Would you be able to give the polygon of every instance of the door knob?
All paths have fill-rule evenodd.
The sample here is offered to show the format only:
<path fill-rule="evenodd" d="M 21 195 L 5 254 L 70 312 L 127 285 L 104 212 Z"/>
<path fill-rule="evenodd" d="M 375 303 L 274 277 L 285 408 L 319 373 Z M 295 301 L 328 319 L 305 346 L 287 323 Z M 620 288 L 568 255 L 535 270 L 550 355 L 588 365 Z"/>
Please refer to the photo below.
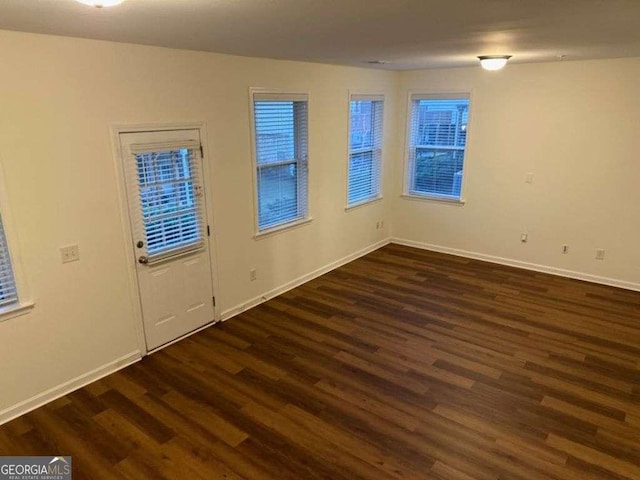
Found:
<path fill-rule="evenodd" d="M 138 260 L 140 264 L 148 264 L 148 257 L 144 256 L 140 256 Z"/>
<path fill-rule="evenodd" d="M 143 248 L 144 244 L 144 242 L 142 241 L 138 241 L 136 245 L 138 249 L 139 248 Z"/>

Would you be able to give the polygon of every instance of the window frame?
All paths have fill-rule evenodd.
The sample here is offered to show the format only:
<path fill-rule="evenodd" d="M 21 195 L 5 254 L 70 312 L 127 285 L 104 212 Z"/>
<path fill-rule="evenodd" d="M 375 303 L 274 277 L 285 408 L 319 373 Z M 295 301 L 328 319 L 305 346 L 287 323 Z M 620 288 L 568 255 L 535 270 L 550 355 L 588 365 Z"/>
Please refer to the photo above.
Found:
<path fill-rule="evenodd" d="M 401 197 L 407 199 L 449 204 L 463 206 L 466 202 L 465 195 L 465 188 L 467 180 L 468 163 L 469 155 L 470 134 L 472 122 L 473 90 L 468 90 L 464 91 L 458 90 L 429 91 L 419 90 L 410 90 L 407 97 L 406 116 L 406 125 L 403 182 L 403 191 Z M 414 174 L 414 162 L 412 162 L 411 149 L 413 100 L 455 100 L 457 99 L 467 99 L 469 104 L 468 111 L 468 119 L 465 146 L 463 150 L 464 154 L 464 161 L 462 171 L 462 177 L 459 197 L 430 193 L 420 193 L 411 188 Z"/>
<path fill-rule="evenodd" d="M 364 93 L 353 91 L 349 91 L 347 107 L 347 153 L 345 207 L 346 211 L 365 205 L 379 201 L 383 199 L 383 169 L 385 110 L 385 95 L 382 93 Z M 356 152 L 352 152 L 351 147 L 351 103 L 354 101 L 362 101 L 381 102 L 380 137 L 380 145 L 377 149 L 374 140 L 371 148 L 360 149 Z M 350 175 L 351 167 L 351 157 L 353 153 L 361 154 L 370 151 L 372 154 L 372 159 L 377 169 L 377 190 L 375 195 L 350 203 L 349 200 Z M 372 128 L 375 128 L 375 120 Z"/>
<path fill-rule="evenodd" d="M 249 93 L 250 133 L 252 165 L 254 218 L 254 238 L 257 239 L 309 223 L 313 219 L 310 214 L 310 193 L 309 143 L 310 93 L 305 91 L 269 89 L 250 87 Z M 306 101 L 306 159 L 289 159 L 274 163 L 269 166 L 298 165 L 297 171 L 302 170 L 306 176 L 306 188 L 304 193 L 307 197 L 303 199 L 306 208 L 303 216 L 264 228 L 260 228 L 258 161 L 255 110 L 255 101 L 260 99 L 268 101 Z M 300 202 L 300 196 L 303 192 L 298 189 L 298 202 Z M 298 138 L 294 138 L 294 143 L 298 142 Z M 300 182 L 300 173 L 296 181 Z"/>
<path fill-rule="evenodd" d="M 33 308 L 35 304 L 30 295 L 23 271 L 20 252 L 18 246 L 17 238 L 12 215 L 9 206 L 7 191 L 5 186 L 4 171 L 0 158 L 0 220 L 4 229 L 5 237 L 18 299 L 15 303 L 0 308 L 0 323 L 25 314 L 30 312 Z"/>

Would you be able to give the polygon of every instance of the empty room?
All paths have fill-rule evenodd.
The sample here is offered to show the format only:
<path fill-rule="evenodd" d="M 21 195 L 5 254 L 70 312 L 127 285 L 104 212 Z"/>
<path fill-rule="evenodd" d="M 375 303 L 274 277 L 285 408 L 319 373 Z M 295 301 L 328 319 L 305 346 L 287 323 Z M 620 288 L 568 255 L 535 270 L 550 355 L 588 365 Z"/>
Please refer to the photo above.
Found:
<path fill-rule="evenodd" d="M 461 480 L 640 480 L 640 0 L 2 0 L 0 10 L 0 479 Z"/>

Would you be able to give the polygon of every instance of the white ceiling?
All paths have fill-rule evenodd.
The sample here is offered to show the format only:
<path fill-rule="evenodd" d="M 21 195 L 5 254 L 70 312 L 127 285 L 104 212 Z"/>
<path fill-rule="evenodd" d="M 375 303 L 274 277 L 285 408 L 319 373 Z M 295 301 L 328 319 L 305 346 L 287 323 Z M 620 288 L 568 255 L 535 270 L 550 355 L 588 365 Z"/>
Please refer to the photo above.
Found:
<path fill-rule="evenodd" d="M 483 54 L 512 54 L 514 62 L 551 61 L 564 54 L 566 60 L 612 57 L 640 56 L 640 0 L 129 0 L 117 7 L 99 9 L 82 5 L 73 0 L 0 0 L 0 29 L 16 30 L 261 57 L 361 66 L 369 66 L 366 61 L 381 60 L 389 63 L 376 68 L 402 69 L 476 65 L 475 56 Z"/>

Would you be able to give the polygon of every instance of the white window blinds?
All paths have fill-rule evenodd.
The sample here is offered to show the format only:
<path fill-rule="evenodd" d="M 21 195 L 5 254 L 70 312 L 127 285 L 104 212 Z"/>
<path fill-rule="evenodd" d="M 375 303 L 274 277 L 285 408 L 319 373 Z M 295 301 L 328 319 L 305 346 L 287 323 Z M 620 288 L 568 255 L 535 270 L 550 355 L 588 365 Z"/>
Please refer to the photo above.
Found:
<path fill-rule="evenodd" d="M 469 113 L 469 95 L 412 95 L 411 99 L 409 144 L 408 149 L 408 193 L 415 195 L 460 199 L 463 175 Z"/>
<path fill-rule="evenodd" d="M 350 103 L 349 156 L 347 206 L 354 206 L 378 198 L 380 194 L 380 176 L 382 152 L 383 118 L 383 96 L 352 95 Z"/>
<path fill-rule="evenodd" d="M 308 155 L 307 102 L 307 95 L 286 95 L 256 93 L 253 98 L 254 116 L 255 167 L 256 171 L 258 232 L 306 218 L 307 214 Z"/>
<path fill-rule="evenodd" d="M 128 174 L 130 181 L 130 194 L 135 206 L 132 223 L 135 238 L 144 239 L 143 251 L 150 263 L 166 257 L 201 247 L 204 241 L 203 191 L 201 182 L 199 142 L 187 142 L 171 145 L 131 145 L 131 152 L 135 160 L 129 163 L 131 170 Z"/>
<path fill-rule="evenodd" d="M 18 296 L 14 274 L 11 262 L 11 259 L 1 218 L 0 219 L 0 308 L 7 307 L 18 303 Z"/>

